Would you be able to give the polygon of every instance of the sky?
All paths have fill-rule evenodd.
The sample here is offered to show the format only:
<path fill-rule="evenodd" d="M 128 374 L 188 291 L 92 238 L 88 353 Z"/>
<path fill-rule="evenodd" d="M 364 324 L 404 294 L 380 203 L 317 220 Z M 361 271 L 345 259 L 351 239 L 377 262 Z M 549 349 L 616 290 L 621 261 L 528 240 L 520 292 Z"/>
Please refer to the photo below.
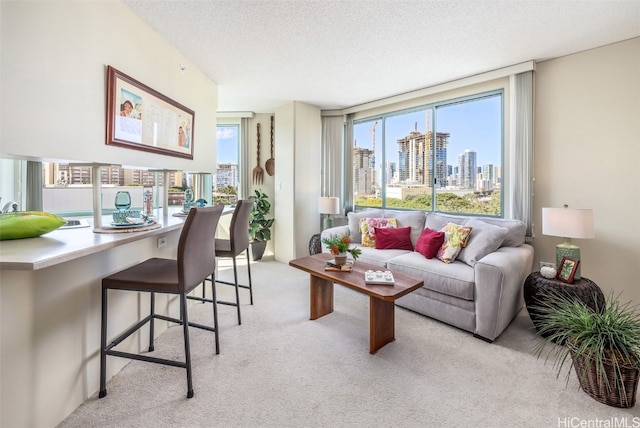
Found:
<path fill-rule="evenodd" d="M 238 133 L 239 127 L 236 125 L 229 125 L 223 126 L 217 126 L 217 163 L 238 163 Z"/>

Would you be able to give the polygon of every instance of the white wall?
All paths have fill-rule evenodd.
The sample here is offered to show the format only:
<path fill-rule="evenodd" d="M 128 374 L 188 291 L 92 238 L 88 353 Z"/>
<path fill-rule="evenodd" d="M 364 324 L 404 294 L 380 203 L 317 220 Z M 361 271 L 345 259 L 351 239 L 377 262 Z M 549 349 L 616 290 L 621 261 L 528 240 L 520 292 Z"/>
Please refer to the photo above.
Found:
<path fill-rule="evenodd" d="M 621 300 L 640 303 L 640 284 L 636 270 L 640 262 L 640 182 L 638 164 L 640 157 L 640 37 L 631 40 L 544 62 L 537 65 L 535 76 L 536 93 L 535 120 L 534 210 L 536 266 L 540 260 L 553 262 L 555 258 L 555 245 L 562 239 L 541 235 L 541 207 L 561 207 L 564 203 L 574 208 L 590 208 L 594 209 L 596 238 L 592 240 L 574 240 L 581 247 L 582 275 L 593 280 L 607 293 L 612 290 L 617 294 L 622 292 Z"/>
<path fill-rule="evenodd" d="M 215 136 L 217 101 L 217 86 L 176 50 L 121 3 L 114 1 L 100 1 L 42 2 L 0 2 L 1 26 L 1 72 L 0 153 L 3 157 L 14 156 L 22 158 L 104 162 L 109 163 L 215 173 Z M 194 161 L 106 145 L 106 70 L 107 64 L 195 111 Z M 187 67 L 185 74 L 180 72 L 180 63 Z"/>
<path fill-rule="evenodd" d="M 311 236 L 319 231 L 319 215 L 317 211 L 317 199 L 320 195 L 321 116 L 319 107 L 299 102 L 291 102 L 276 109 L 276 137 L 278 153 L 275 180 L 275 256 L 278 261 L 287 262 L 291 259 L 308 255 L 308 243 Z"/>

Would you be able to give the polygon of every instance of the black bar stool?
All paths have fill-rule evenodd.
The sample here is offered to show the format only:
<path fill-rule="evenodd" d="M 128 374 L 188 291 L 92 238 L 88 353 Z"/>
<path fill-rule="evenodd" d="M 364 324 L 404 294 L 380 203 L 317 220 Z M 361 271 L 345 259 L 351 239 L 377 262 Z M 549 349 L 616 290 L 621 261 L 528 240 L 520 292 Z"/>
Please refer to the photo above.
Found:
<path fill-rule="evenodd" d="M 102 282 L 102 312 L 100 378 L 99 398 L 106 397 L 106 356 L 109 355 L 184 368 L 187 372 L 187 398 L 194 397 L 188 327 L 191 326 L 215 332 L 216 355 L 219 353 L 217 306 L 213 304 L 214 327 L 188 322 L 186 296 L 207 278 L 214 275 L 215 265 L 215 254 L 213 250 L 215 243 L 214 232 L 224 207 L 220 204 L 212 207 L 191 209 L 185 221 L 178 243 L 177 260 L 160 258 L 152 258 L 104 278 Z M 149 353 L 154 351 L 154 319 L 159 319 L 183 325 L 185 361 L 177 361 L 118 351 L 113 348 L 146 324 L 150 323 L 150 332 Z M 150 314 L 107 344 L 107 296 L 110 289 L 151 293 L 150 306 Z M 180 319 L 173 318 L 155 313 L 155 293 L 178 294 L 180 299 Z"/>

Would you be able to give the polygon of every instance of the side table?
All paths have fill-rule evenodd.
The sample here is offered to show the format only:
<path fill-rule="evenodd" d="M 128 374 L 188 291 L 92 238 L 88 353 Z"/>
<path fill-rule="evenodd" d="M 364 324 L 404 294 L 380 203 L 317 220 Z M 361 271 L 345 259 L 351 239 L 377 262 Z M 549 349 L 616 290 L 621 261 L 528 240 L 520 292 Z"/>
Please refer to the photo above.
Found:
<path fill-rule="evenodd" d="M 550 290 L 581 301 L 594 310 L 603 311 L 605 303 L 605 298 L 600 288 L 592 281 L 584 277 L 569 284 L 563 282 L 554 278 L 550 279 L 544 277 L 538 272 L 534 272 L 529 275 L 525 281 L 524 286 L 524 295 L 525 303 L 531 319 L 538 332 L 540 329 L 540 314 L 536 310 L 535 306 L 544 302 L 545 291 Z M 550 333 L 541 335 L 546 338 Z"/>
<path fill-rule="evenodd" d="M 321 241 L 321 235 L 322 234 L 318 233 L 311 236 L 309 243 L 309 251 L 310 255 L 313 255 L 318 254 L 322 252 Z"/>

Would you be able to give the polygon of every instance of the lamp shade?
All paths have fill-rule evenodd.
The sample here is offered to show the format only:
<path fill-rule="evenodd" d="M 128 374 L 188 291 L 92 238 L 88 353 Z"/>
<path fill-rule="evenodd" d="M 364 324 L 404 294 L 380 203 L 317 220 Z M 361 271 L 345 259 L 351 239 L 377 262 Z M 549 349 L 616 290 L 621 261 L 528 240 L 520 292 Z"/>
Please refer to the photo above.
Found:
<path fill-rule="evenodd" d="M 318 212 L 321 214 L 338 214 L 340 211 L 340 199 L 337 197 L 320 197 L 318 200 Z"/>
<path fill-rule="evenodd" d="M 589 209 L 551 208 L 542 208 L 542 234 L 567 238 L 586 239 L 591 239 L 595 238 L 594 225 L 593 210 Z"/>

